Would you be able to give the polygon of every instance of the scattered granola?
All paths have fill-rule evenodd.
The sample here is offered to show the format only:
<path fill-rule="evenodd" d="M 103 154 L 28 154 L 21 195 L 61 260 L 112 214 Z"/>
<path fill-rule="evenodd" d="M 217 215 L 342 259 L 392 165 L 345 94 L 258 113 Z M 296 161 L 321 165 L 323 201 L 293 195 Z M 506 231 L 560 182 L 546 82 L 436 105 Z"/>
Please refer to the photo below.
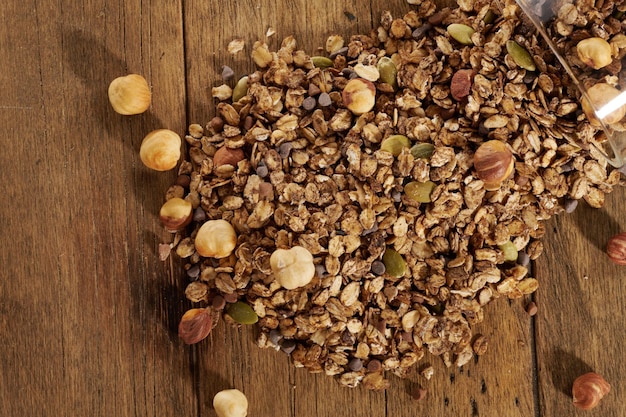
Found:
<path fill-rule="evenodd" d="M 213 91 L 218 101 L 217 114 L 204 129 L 195 124 L 185 139 L 189 156 L 181 163 L 177 185 L 193 208 L 193 222 L 175 235 L 172 250 L 184 260 L 190 287 L 186 294 L 191 301 L 219 313 L 235 302 L 247 302 L 258 318 L 259 346 L 289 353 L 295 366 L 336 377 L 342 386 L 386 389 L 385 371 L 405 378 L 428 353 L 441 356 L 448 366 L 461 366 L 487 350 L 487 338 L 473 335 L 472 326 L 482 321 L 486 304 L 499 297 L 518 299 L 537 290 L 539 283 L 529 272 L 529 262 L 541 256 L 544 221 L 556 214 L 572 211 L 581 198 L 594 207 L 602 206 L 605 194 L 620 183 L 620 172 L 610 169 L 595 147 L 603 136 L 587 119 L 576 99 L 577 90 L 513 1 L 458 1 L 459 8 L 438 10 L 433 0 L 409 1 L 416 8 L 400 18 L 383 12 L 380 27 L 368 34 L 352 36 L 348 41 L 334 34 L 324 44 L 328 57 L 314 59 L 298 48 L 294 37 L 286 37 L 277 51 L 271 51 L 266 43 L 257 41 L 250 52 L 258 70 L 240 79 L 232 91 L 222 86 Z M 561 35 L 576 60 L 576 40 L 594 35 L 606 38 L 619 58 L 602 70 L 608 82 L 615 83 L 626 48 L 626 39 L 621 34 L 623 1 L 593 7 L 593 1 L 563 5 L 572 11 L 560 14 L 552 29 Z M 203 223 L 220 220 L 229 223 L 237 234 L 234 251 L 219 259 L 201 256 L 194 243 Z M 503 156 L 513 155 L 495 184 L 486 184 L 474 167 L 475 151 L 490 140 Z M 275 276 L 277 269 L 284 273 L 292 263 L 272 263 L 272 254 L 295 249 L 305 254 L 306 278 L 292 285 Z M 178 187 L 167 196 L 181 194 Z"/>

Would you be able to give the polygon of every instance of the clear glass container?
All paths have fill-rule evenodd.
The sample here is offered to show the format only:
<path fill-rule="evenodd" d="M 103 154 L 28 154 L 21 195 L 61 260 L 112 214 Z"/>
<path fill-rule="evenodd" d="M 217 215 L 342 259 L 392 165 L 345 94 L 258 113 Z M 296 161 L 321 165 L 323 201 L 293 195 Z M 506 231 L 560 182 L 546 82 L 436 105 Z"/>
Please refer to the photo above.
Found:
<path fill-rule="evenodd" d="M 611 165 L 619 168 L 626 164 L 626 84 L 621 67 L 622 50 L 626 48 L 626 35 L 622 31 L 603 31 L 604 18 L 609 18 L 618 26 L 623 14 L 612 2 L 605 11 L 606 17 L 600 13 L 582 9 L 585 2 L 568 0 L 515 0 L 523 12 L 529 17 L 580 91 L 582 108 L 591 124 L 606 134 L 606 140 L 600 140 L 598 147 Z M 572 33 L 579 28 L 585 28 L 576 34 Z M 596 23 L 595 31 L 588 28 Z"/>

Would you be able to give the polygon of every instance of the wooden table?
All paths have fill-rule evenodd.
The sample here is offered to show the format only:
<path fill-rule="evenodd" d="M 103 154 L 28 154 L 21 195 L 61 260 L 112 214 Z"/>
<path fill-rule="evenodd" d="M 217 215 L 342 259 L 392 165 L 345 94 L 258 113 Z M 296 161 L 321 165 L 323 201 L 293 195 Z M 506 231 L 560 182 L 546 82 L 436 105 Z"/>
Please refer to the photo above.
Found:
<path fill-rule="evenodd" d="M 249 416 L 508 416 L 626 416 L 625 389 L 621 382 L 626 379 L 623 313 L 626 309 L 626 270 L 610 263 L 603 251 L 608 237 L 626 228 L 623 212 L 626 195 L 620 188 L 608 196 L 605 209 L 595 210 L 581 204 L 575 213 L 549 221 L 543 256 L 533 267 L 542 285 L 535 297 L 539 312 L 533 319 L 523 310 L 528 299 L 511 302 L 501 299 L 490 305 L 478 330 L 492 342 L 486 355 L 460 369 L 446 369 L 439 358 L 429 358 L 437 372 L 429 382 L 417 375 L 404 381 L 394 377 L 386 393 L 342 388 L 333 379 L 294 368 L 285 354 L 255 347 L 253 329 L 219 326 L 206 341 L 190 348 L 177 339 L 176 326 L 187 305 L 183 292 L 186 282 L 178 263 L 158 261 L 158 244 L 168 239 L 156 215 L 175 173 L 155 173 L 145 169 L 137 157 L 140 140 L 152 129 L 166 127 L 183 134 L 188 123 L 205 123 L 215 114 L 210 89 L 221 82 L 221 65 L 230 65 L 238 75 L 252 69 L 248 52 L 232 57 L 225 50 L 230 39 L 243 38 L 249 48 L 255 39 L 264 39 L 269 26 L 277 32 L 269 41 L 274 48 L 284 36 L 294 34 L 302 48 L 313 53 L 332 32 L 346 36 L 374 29 L 383 8 L 400 16 L 411 7 L 403 0 L 384 2 L 345 0 L 134 1 L 91 0 L 86 2 L 7 0 L 0 8 L 4 23 L 0 28 L 0 136 L 5 146 L 0 154 L 2 201 L 0 212 L 4 248 L 0 253 L 0 416 L 213 416 L 212 397 L 219 390 L 236 386 L 249 397 Z M 107 102 L 107 85 L 113 78 L 130 72 L 141 73 L 150 81 L 154 97 L 150 112 L 126 118 L 114 113 Z M 590 369 L 603 374 L 614 388 L 595 411 L 586 413 L 572 407 L 570 391 L 573 378 Z M 409 394 L 420 386 L 427 390 L 427 398 L 417 402 Z"/>

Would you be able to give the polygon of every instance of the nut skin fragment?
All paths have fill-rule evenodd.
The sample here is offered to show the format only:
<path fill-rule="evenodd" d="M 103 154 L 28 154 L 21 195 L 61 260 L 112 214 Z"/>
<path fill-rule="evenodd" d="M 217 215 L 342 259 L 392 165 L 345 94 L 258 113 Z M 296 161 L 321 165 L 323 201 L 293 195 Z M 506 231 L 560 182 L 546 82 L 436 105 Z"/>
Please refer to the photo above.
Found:
<path fill-rule="evenodd" d="M 615 263 L 619 265 L 626 265 L 626 231 L 613 236 L 609 240 L 606 248 L 606 252 L 610 260 Z"/>
<path fill-rule="evenodd" d="M 149 108 L 151 101 L 151 91 L 145 78 L 137 74 L 131 74 L 114 79 L 110 84 L 108 90 L 108 95 L 110 103 L 116 112 L 123 115 L 136 115 L 144 112 Z"/>
<path fill-rule="evenodd" d="M 182 230 L 191 222 L 192 218 L 193 208 L 191 203 L 178 197 L 176 197 L 169 200 L 163 204 L 160 210 L 159 215 L 161 221 L 167 230 L 171 232 L 176 232 Z"/>
<path fill-rule="evenodd" d="M 590 372 L 580 376 L 574 381 L 572 389 L 573 401 L 574 405 L 579 408 L 585 410 L 589 410 L 597 406 L 601 399 L 610 392 L 611 386 L 602 376 L 594 372 Z"/>
<path fill-rule="evenodd" d="M 612 63 L 612 52 L 610 44 L 605 40 L 599 37 L 593 37 L 584 39 L 579 42 L 576 47 L 577 54 L 581 61 L 587 65 L 597 70 L 605 67 Z"/>
<path fill-rule="evenodd" d="M 247 417 L 248 401 L 245 395 L 240 391 L 236 389 L 227 389 L 219 392 L 214 396 L 213 403 L 214 408 L 218 417 Z"/>
<path fill-rule="evenodd" d="M 315 268 L 312 254 L 306 248 L 299 246 L 295 246 L 290 249 L 278 249 L 273 252 L 270 258 L 270 264 L 274 277 L 281 286 L 286 289 L 295 289 L 306 285 L 313 279 L 315 272 Z"/>
<path fill-rule="evenodd" d="M 236 247 L 237 237 L 236 233 L 232 225 L 225 220 L 219 219 L 217 220 L 210 220 L 204 223 L 198 231 L 195 240 L 195 246 L 196 250 L 201 256 L 219 259 L 228 257 Z"/>
<path fill-rule="evenodd" d="M 157 171 L 167 171 L 173 169 L 177 164 L 181 155 L 181 148 L 182 140 L 178 134 L 168 129 L 158 129 L 145 136 L 140 147 L 139 155 L 141 160 L 147 167 Z"/>
<path fill-rule="evenodd" d="M 376 88 L 372 82 L 362 78 L 354 78 L 347 83 L 342 92 L 342 98 L 345 106 L 355 115 L 360 115 L 368 112 L 372 110 L 375 104 L 376 92 Z"/>
<path fill-rule="evenodd" d="M 208 308 L 196 308 L 186 311 L 178 325 L 178 336 L 187 344 L 194 344 L 199 342 L 208 336 L 212 328 L 212 319 L 210 311 Z"/>

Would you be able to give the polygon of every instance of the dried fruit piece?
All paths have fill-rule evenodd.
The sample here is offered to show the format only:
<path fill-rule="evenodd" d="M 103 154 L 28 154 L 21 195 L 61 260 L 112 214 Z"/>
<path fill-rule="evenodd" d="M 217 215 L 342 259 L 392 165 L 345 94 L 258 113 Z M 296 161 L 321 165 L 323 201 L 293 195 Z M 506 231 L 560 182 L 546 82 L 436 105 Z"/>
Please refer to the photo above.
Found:
<path fill-rule="evenodd" d="M 108 90 L 108 97 L 111 105 L 116 112 L 123 115 L 136 115 L 144 112 L 149 108 L 151 101 L 151 91 L 145 78 L 137 74 L 131 74 L 114 79 L 110 84 Z"/>
<path fill-rule="evenodd" d="M 626 265 L 626 232 L 623 232 L 613 236 L 609 240 L 606 248 L 606 252 L 610 260 L 619 265 Z"/>
<path fill-rule="evenodd" d="M 342 92 L 342 98 L 345 106 L 355 115 L 360 115 L 368 112 L 372 110 L 375 104 L 376 92 L 376 88 L 372 82 L 361 78 L 354 78 L 347 83 Z"/>
<path fill-rule="evenodd" d="M 248 401 L 245 395 L 240 391 L 236 389 L 229 389 L 218 392 L 213 399 L 213 406 L 218 417 L 247 417 Z"/>
<path fill-rule="evenodd" d="M 514 157 L 506 144 L 498 140 L 492 140 L 482 143 L 473 155 L 474 166 L 477 176 L 484 182 L 486 190 L 491 191 L 499 189 L 502 182 L 512 174 L 514 167 Z"/>
<path fill-rule="evenodd" d="M 182 140 L 178 134 L 168 129 L 160 129 L 151 132 L 145 136 L 141 144 L 139 153 L 141 161 L 148 167 L 157 171 L 166 171 L 174 168 L 177 164 L 181 155 L 181 148 Z"/>
<path fill-rule="evenodd" d="M 590 38 L 584 39 L 577 43 L 576 49 L 578 56 L 583 63 L 597 70 L 607 66 L 612 63 L 612 51 L 611 46 L 605 39 L 598 37 L 592 37 Z"/>
<path fill-rule="evenodd" d="M 511 57 L 517 65 L 529 71 L 535 71 L 536 67 L 535 63 L 532 57 L 528 51 L 523 47 L 516 42 L 512 40 L 508 40 L 506 43 L 506 48 Z"/>
<path fill-rule="evenodd" d="M 406 272 L 407 268 L 406 262 L 402 256 L 395 250 L 388 247 L 383 255 L 382 260 L 385 266 L 386 272 L 388 274 L 395 278 L 399 278 L 404 276 Z"/>
<path fill-rule="evenodd" d="M 472 69 L 463 69 L 456 71 L 451 80 L 450 91 L 451 95 L 455 100 L 460 101 L 466 97 L 470 94 L 473 80 L 475 74 Z"/>
<path fill-rule="evenodd" d="M 208 336 L 212 328 L 212 319 L 210 310 L 207 308 L 194 308 L 185 312 L 179 323 L 178 332 L 179 337 L 187 344 L 194 344 L 199 342 Z"/>
<path fill-rule="evenodd" d="M 221 219 L 211 220 L 204 223 L 199 229 L 195 238 L 195 250 L 202 256 L 220 259 L 229 256 L 236 247 L 237 237 L 236 233 L 232 225 L 225 220 Z"/>
<path fill-rule="evenodd" d="M 427 203 L 431 202 L 431 195 L 436 186 L 437 185 L 433 182 L 429 180 L 424 182 L 416 181 L 412 181 L 405 185 L 404 190 L 407 197 L 417 202 L 423 203 Z"/>
<path fill-rule="evenodd" d="M 281 286 L 287 289 L 293 289 L 307 285 L 313 278 L 315 274 L 315 268 L 312 254 L 306 248 L 299 246 L 295 246 L 290 249 L 276 249 L 270 257 L 270 264 L 274 277 Z"/>
<path fill-rule="evenodd" d="M 471 38 L 475 31 L 473 28 L 464 24 L 454 23 L 447 26 L 447 31 L 453 39 L 462 44 L 469 46 L 474 44 Z"/>
<path fill-rule="evenodd" d="M 384 139 L 382 143 L 381 142 L 380 150 L 388 152 L 396 156 L 400 154 L 403 148 L 409 148 L 411 144 L 410 140 L 406 136 L 402 135 L 392 135 Z"/>
<path fill-rule="evenodd" d="M 161 208 L 159 214 L 160 220 L 168 231 L 175 232 L 182 230 L 191 222 L 193 209 L 192 205 L 189 201 L 176 197 L 174 197 L 164 203 Z"/>
<path fill-rule="evenodd" d="M 226 313 L 236 322 L 240 324 L 253 324 L 258 321 L 258 317 L 252 308 L 247 304 L 238 300 L 237 302 L 227 305 L 226 309 Z"/>
<path fill-rule="evenodd" d="M 579 408 L 585 410 L 589 410 L 597 406 L 601 399 L 610 392 L 611 386 L 602 376 L 594 372 L 590 372 L 580 376 L 574 381 L 572 389 L 573 401 L 574 405 Z"/>

